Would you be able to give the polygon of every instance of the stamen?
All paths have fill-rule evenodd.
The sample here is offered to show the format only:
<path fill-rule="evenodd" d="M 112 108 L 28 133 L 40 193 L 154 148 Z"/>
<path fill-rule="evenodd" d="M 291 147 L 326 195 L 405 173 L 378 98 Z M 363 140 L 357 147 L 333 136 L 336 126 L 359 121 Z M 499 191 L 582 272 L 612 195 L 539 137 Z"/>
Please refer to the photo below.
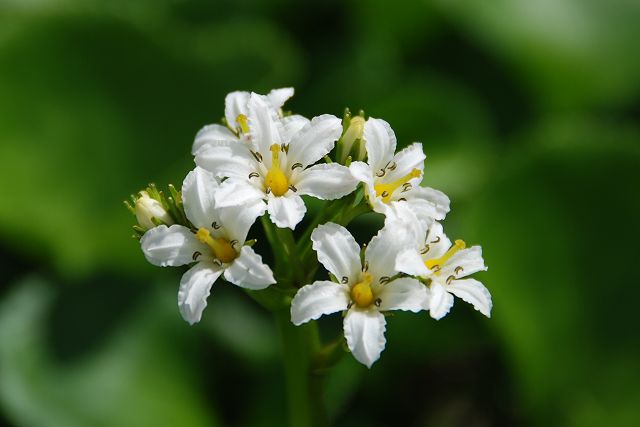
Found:
<path fill-rule="evenodd" d="M 209 246 L 215 258 L 223 263 L 228 263 L 234 260 L 238 254 L 233 248 L 229 241 L 223 238 L 213 238 L 207 228 L 199 228 L 196 234 L 196 238 L 201 242 Z"/>
<path fill-rule="evenodd" d="M 438 274 L 444 264 L 456 253 L 460 250 L 465 248 L 467 246 L 463 240 L 456 240 L 453 245 L 442 257 L 425 261 L 425 266 L 431 270 L 436 274 Z"/>
<path fill-rule="evenodd" d="M 384 184 L 378 184 L 373 187 L 375 191 L 377 196 L 382 198 L 383 203 L 388 203 L 394 191 L 398 188 L 408 183 L 408 181 L 421 175 L 421 171 L 415 167 L 410 173 L 390 183 Z"/>
<path fill-rule="evenodd" d="M 282 196 L 290 189 L 289 184 L 286 176 L 280 167 L 280 163 L 279 156 L 281 149 L 280 145 L 274 144 L 270 147 L 272 154 L 272 164 L 265 178 L 265 184 L 268 193 L 268 189 L 276 196 Z"/>
<path fill-rule="evenodd" d="M 236 121 L 240 126 L 240 131 L 245 134 L 249 132 L 248 121 L 247 117 L 243 114 L 241 114 L 236 117 Z"/>
<path fill-rule="evenodd" d="M 362 280 L 352 287 L 350 293 L 351 299 L 357 306 L 361 308 L 365 308 L 370 306 L 374 300 L 374 296 L 371 288 L 371 284 L 373 280 L 373 276 L 368 273 L 363 273 Z"/>

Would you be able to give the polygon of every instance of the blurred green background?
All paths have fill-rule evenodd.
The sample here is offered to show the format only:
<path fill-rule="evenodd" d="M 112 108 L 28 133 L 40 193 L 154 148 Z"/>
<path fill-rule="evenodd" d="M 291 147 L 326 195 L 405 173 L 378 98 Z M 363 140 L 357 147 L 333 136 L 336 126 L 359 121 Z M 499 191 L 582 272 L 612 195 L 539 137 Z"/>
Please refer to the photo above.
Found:
<path fill-rule="evenodd" d="M 217 283 L 201 324 L 189 328 L 175 307 L 179 270 L 148 266 L 129 231 L 133 221 L 121 200 L 150 182 L 179 184 L 193 165 L 189 150 L 197 129 L 222 117 L 224 94 L 239 89 L 265 92 L 274 87 L 295 86 L 297 93 L 286 107 L 309 116 L 325 113 L 340 115 L 347 106 L 390 121 L 402 145 L 421 140 L 427 153 L 426 183 L 449 194 L 453 208 L 444 226 L 450 236 L 482 244 L 489 271 L 478 276 L 494 294 L 493 318 L 485 319 L 466 304 L 457 302 L 450 315 L 437 323 L 424 314 L 397 313 L 388 323 L 386 351 L 370 371 L 346 356 L 327 380 L 326 403 L 336 426 L 640 426 L 640 329 L 635 315 L 640 297 L 638 266 L 640 163 L 640 2 L 631 0 L 495 0 L 353 1 L 167 0 L 2 0 L 0 10 L 0 424 L 20 426 L 280 426 L 286 423 L 279 340 L 271 318 L 234 286 Z M 324 333 L 337 333 L 341 320 L 336 316 L 322 321 Z M 371 231 L 372 222 L 359 223 L 361 235 Z"/>

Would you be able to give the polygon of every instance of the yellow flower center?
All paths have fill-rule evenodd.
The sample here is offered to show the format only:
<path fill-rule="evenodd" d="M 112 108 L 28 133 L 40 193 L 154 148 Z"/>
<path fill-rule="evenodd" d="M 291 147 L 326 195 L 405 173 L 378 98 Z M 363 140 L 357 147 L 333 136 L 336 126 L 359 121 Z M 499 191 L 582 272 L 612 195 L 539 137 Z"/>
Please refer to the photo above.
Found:
<path fill-rule="evenodd" d="M 359 307 L 364 308 L 369 307 L 374 300 L 373 292 L 371 288 L 371 284 L 373 280 L 372 274 L 367 273 L 363 273 L 362 280 L 352 287 L 350 293 L 352 301 Z"/>
<path fill-rule="evenodd" d="M 273 144 L 270 148 L 272 155 L 272 164 L 265 178 L 265 186 L 276 196 L 283 196 L 288 191 L 289 187 L 288 179 L 280 167 L 279 155 L 281 148 L 278 144 Z"/>
<path fill-rule="evenodd" d="M 462 240 L 457 239 L 454 244 L 442 257 L 425 261 L 425 266 L 431 270 L 437 275 L 438 275 L 443 265 L 456 253 L 460 250 L 466 248 L 466 243 Z"/>
<path fill-rule="evenodd" d="M 378 184 L 374 185 L 374 189 L 378 197 L 381 197 L 384 204 L 389 202 L 394 191 L 401 186 L 405 185 L 408 181 L 421 175 L 421 170 L 414 168 L 410 173 L 390 183 L 384 184 Z"/>
<path fill-rule="evenodd" d="M 201 242 L 209 246 L 214 256 L 223 263 L 228 263 L 232 261 L 237 257 L 237 253 L 228 240 L 224 238 L 213 238 L 207 228 L 200 228 L 196 234 L 196 238 Z"/>
<path fill-rule="evenodd" d="M 239 114 L 236 119 L 236 121 L 240 126 L 240 131 L 245 134 L 249 132 L 248 121 L 247 117 L 243 114 Z"/>

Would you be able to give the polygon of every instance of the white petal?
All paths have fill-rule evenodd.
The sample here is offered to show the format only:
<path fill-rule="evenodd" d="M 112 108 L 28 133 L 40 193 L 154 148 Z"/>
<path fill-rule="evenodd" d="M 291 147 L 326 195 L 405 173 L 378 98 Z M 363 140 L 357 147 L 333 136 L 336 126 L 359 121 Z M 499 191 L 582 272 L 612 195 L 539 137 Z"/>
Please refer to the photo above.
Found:
<path fill-rule="evenodd" d="M 298 191 L 298 194 L 304 195 L 308 195 L 325 200 L 332 200 L 340 198 L 354 191 L 358 183 L 346 166 L 335 163 L 329 164 L 319 164 L 306 169 L 298 174 L 294 184 Z"/>
<path fill-rule="evenodd" d="M 415 169 L 422 171 L 424 170 L 424 161 L 426 157 L 422 148 L 422 144 L 418 143 L 414 143 L 399 152 L 394 156 L 393 161 L 396 165 L 395 169 L 390 171 L 388 169 L 385 175 L 385 182 L 391 182 L 406 176 Z"/>
<path fill-rule="evenodd" d="M 379 310 L 383 311 L 394 310 L 400 310 L 418 312 L 424 309 L 428 296 L 426 287 L 415 279 L 407 278 L 400 278 L 382 286 L 381 290 L 376 296 L 381 299 Z"/>
<path fill-rule="evenodd" d="M 159 266 L 178 266 L 188 264 L 194 262 L 194 253 L 199 252 L 204 255 L 209 252 L 207 247 L 196 239 L 194 235 L 188 228 L 177 224 L 170 227 L 162 225 L 149 230 L 144 234 L 140 242 L 142 250 L 146 258 L 151 264 Z"/>
<path fill-rule="evenodd" d="M 237 128 L 239 125 L 236 120 L 239 114 L 247 115 L 247 104 L 250 96 L 249 92 L 241 91 L 236 91 L 228 94 L 225 98 L 225 116 L 228 125 L 232 128 Z"/>
<path fill-rule="evenodd" d="M 466 302 L 472 304 L 474 308 L 489 318 L 492 307 L 492 299 L 490 293 L 482 283 L 474 279 L 464 279 L 462 280 L 454 280 L 447 288 L 447 290 Z"/>
<path fill-rule="evenodd" d="M 291 116 L 282 117 L 281 121 L 283 125 L 283 139 L 285 143 L 290 141 L 292 137 L 298 133 L 302 128 L 310 122 L 310 120 L 300 115 L 291 115 Z"/>
<path fill-rule="evenodd" d="M 372 171 L 369 165 L 363 162 L 357 161 L 352 162 L 349 168 L 354 178 L 361 182 L 365 183 L 368 187 L 373 188 L 374 184 L 374 180 Z"/>
<path fill-rule="evenodd" d="M 296 163 L 300 163 L 305 167 L 314 163 L 330 152 L 333 148 L 342 131 L 342 127 L 340 119 L 332 115 L 325 114 L 320 116 L 315 117 L 290 140 L 287 156 L 289 167 Z"/>
<path fill-rule="evenodd" d="M 246 240 L 247 234 L 252 225 L 255 223 L 256 219 L 264 214 L 267 206 L 262 199 L 257 199 L 241 205 L 219 208 L 218 211 L 220 222 L 229 240 L 237 240 L 239 245 L 243 245 Z"/>
<path fill-rule="evenodd" d="M 318 319 L 320 316 L 346 310 L 349 303 L 349 292 L 346 286 L 328 281 L 317 281 L 312 284 L 302 287 L 296 294 L 291 303 L 291 320 L 293 324 L 298 326 L 311 320 Z"/>
<path fill-rule="evenodd" d="M 212 222 L 218 220 L 215 209 L 215 202 L 214 198 L 215 192 L 219 186 L 213 174 L 197 166 L 194 170 L 189 173 L 183 182 L 182 191 L 182 197 L 186 216 L 197 228 L 204 227 L 211 227 Z"/>
<path fill-rule="evenodd" d="M 222 273 L 222 269 L 212 263 L 206 262 L 200 262 L 193 267 L 184 274 L 181 279 L 178 295 L 178 305 L 180 313 L 185 320 L 192 325 L 200 321 L 203 311 L 207 305 L 207 301 L 212 285 Z"/>
<path fill-rule="evenodd" d="M 426 251 L 423 255 L 423 260 L 435 259 L 443 256 L 452 245 L 450 239 L 445 234 L 443 230 L 442 224 L 434 221 L 430 226 L 427 233 L 425 243 L 429 246 L 424 248 Z"/>
<path fill-rule="evenodd" d="M 426 219 L 430 219 L 443 220 L 450 209 L 450 202 L 448 197 L 440 191 L 427 187 L 414 186 L 412 189 L 402 194 L 401 197 L 404 197 L 411 206 L 418 217 Z"/>
<path fill-rule="evenodd" d="M 428 221 L 418 217 L 408 203 L 404 202 L 397 202 L 388 206 L 386 210 L 385 226 L 394 227 L 404 227 L 407 232 L 411 235 L 414 247 L 417 249 L 423 249 L 425 242 L 425 238 L 431 225 L 433 220 Z"/>
<path fill-rule="evenodd" d="M 269 102 L 277 111 L 284 105 L 286 101 L 294 95 L 294 88 L 290 87 L 283 88 L 275 89 L 271 90 L 267 96 Z"/>
<path fill-rule="evenodd" d="M 430 276 L 431 272 L 426 266 L 421 256 L 417 250 L 413 248 L 401 251 L 396 257 L 395 270 L 414 276 L 425 277 Z"/>
<path fill-rule="evenodd" d="M 254 250 L 247 246 L 243 246 L 240 253 L 239 257 L 234 260 L 226 269 L 224 275 L 226 280 L 238 286 L 249 289 L 259 290 L 267 287 L 275 282 L 272 272 L 268 265 L 264 264 L 260 255 L 256 254 Z"/>
<path fill-rule="evenodd" d="M 257 201 L 262 200 L 265 196 L 264 192 L 254 186 L 250 183 L 244 180 L 230 178 L 222 183 L 215 194 L 215 202 L 217 207 L 241 206 L 248 205 L 252 206 Z"/>
<path fill-rule="evenodd" d="M 285 196 L 277 197 L 272 194 L 269 194 L 267 209 L 269 213 L 271 221 L 278 227 L 295 229 L 295 227 L 303 218 L 306 211 L 306 208 L 301 197 L 295 194 L 286 194 Z"/>
<path fill-rule="evenodd" d="M 482 257 L 482 250 L 480 246 L 475 246 L 461 250 L 454 254 L 450 259 L 446 261 L 440 273 L 441 276 L 446 278 L 453 274 L 456 278 L 467 276 L 479 271 L 483 271 L 487 270 Z M 454 273 L 457 267 L 461 267 L 464 269 L 458 274 Z"/>
<path fill-rule="evenodd" d="M 368 156 L 368 163 L 374 171 L 384 168 L 389 161 L 393 158 L 396 147 L 396 138 L 394 133 L 390 126 L 386 121 L 379 119 L 369 118 L 364 125 L 364 133 L 365 145 Z"/>
<path fill-rule="evenodd" d="M 368 271 L 373 277 L 376 282 L 383 276 L 391 277 L 399 272 L 396 268 L 396 257 L 395 255 L 412 246 L 410 236 L 404 228 L 400 227 L 387 227 L 385 226 L 371 240 L 365 251 L 365 259 L 368 265 Z"/>
<path fill-rule="evenodd" d="M 218 124 L 211 124 L 200 129 L 196 135 L 192 148 L 192 154 L 195 154 L 202 147 L 209 144 L 221 141 L 238 141 L 238 137 L 226 127 Z"/>
<path fill-rule="evenodd" d="M 359 279 L 361 272 L 360 248 L 356 241 L 346 228 L 334 223 L 329 222 L 315 228 L 311 234 L 312 246 L 316 252 L 319 262 L 340 281 L 347 276 L 349 283 Z"/>
<path fill-rule="evenodd" d="M 262 154 L 264 163 L 268 169 L 271 165 L 271 154 L 269 147 L 274 144 L 282 145 L 282 138 L 283 128 L 277 112 L 268 102 L 264 96 L 252 93 L 249 99 L 248 104 L 249 133 L 254 147 Z"/>
<path fill-rule="evenodd" d="M 453 296 L 447 292 L 443 286 L 434 280 L 430 287 L 428 304 L 431 317 L 438 320 L 445 316 L 450 310 L 454 302 Z"/>
<path fill-rule="evenodd" d="M 379 357 L 386 344 L 386 340 L 384 336 L 386 324 L 384 316 L 376 310 L 359 310 L 354 307 L 348 311 L 344 319 L 344 334 L 349 348 L 356 360 L 370 368 Z"/>
<path fill-rule="evenodd" d="M 195 155 L 195 163 L 199 166 L 211 172 L 218 177 L 233 177 L 243 179 L 248 179 L 249 174 L 256 169 L 255 161 L 251 153 L 247 144 L 236 142 L 238 141 L 216 141 L 202 147 Z"/>

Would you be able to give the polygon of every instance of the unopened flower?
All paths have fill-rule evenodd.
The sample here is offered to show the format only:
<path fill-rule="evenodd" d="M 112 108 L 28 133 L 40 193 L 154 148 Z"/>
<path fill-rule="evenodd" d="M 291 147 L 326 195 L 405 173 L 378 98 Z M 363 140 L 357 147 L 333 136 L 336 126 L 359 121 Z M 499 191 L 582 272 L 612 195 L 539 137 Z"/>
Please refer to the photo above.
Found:
<path fill-rule="evenodd" d="M 397 254 L 395 266 L 401 272 L 426 279 L 429 287 L 429 297 L 424 308 L 429 310 L 431 316 L 436 319 L 440 319 L 448 313 L 454 302 L 453 294 L 468 303 L 472 304 L 474 308 L 489 318 L 492 306 L 491 295 L 484 285 L 477 280 L 465 277 L 479 271 L 487 270 L 482 257 L 482 251 L 480 246 L 473 246 L 467 249 L 465 241 L 457 240 L 452 244 L 443 231 L 442 225 L 434 221 L 430 223 L 419 220 L 411 210 L 400 208 L 394 212 L 397 216 L 390 222 L 398 227 L 402 226 L 396 220 L 402 221 L 406 229 L 411 231 L 413 237 L 411 247 L 403 250 Z"/>
<path fill-rule="evenodd" d="M 216 196 L 216 205 L 221 206 L 237 206 L 258 201 L 266 205 L 271 219 L 278 227 L 294 229 L 304 216 L 306 208 L 300 195 L 308 195 L 325 200 L 337 199 L 350 193 L 357 187 L 357 182 L 346 167 L 335 163 L 313 165 L 332 150 L 341 132 L 340 120 L 332 115 L 319 116 L 310 121 L 299 116 L 284 122 L 263 96 L 251 94 L 247 107 L 250 142 L 245 144 L 223 141 L 207 144 L 196 153 L 196 164 L 212 172 L 219 177 L 227 177 Z"/>
<path fill-rule="evenodd" d="M 342 137 L 342 158 L 338 159 L 342 162 L 344 162 L 351 151 L 355 142 L 359 140 L 362 141 L 363 137 L 365 121 L 363 117 L 358 115 L 351 118 L 349 124 L 349 126 Z M 359 159 L 364 158 L 365 151 L 363 142 L 355 156 Z"/>
<path fill-rule="evenodd" d="M 218 208 L 215 204 L 215 194 L 219 189 L 219 185 L 214 176 L 202 168 L 196 168 L 185 178 L 182 189 L 182 195 L 186 216 L 195 228 L 191 229 L 181 225 L 159 226 L 148 231 L 141 239 L 141 246 L 147 261 L 158 266 L 178 266 L 195 263 L 182 277 L 178 295 L 178 305 L 183 318 L 192 325 L 200 320 L 213 284 L 223 272 L 226 280 L 238 286 L 250 289 L 263 289 L 275 282 L 272 271 L 254 251 L 251 247 L 244 245 L 248 231 L 258 216 L 264 214 L 264 207 L 260 202 L 233 208 Z"/>
<path fill-rule="evenodd" d="M 158 225 L 154 220 L 161 222 L 167 225 L 171 225 L 175 223 L 170 215 L 159 201 L 150 197 L 146 191 L 140 191 L 134 206 L 136 218 L 140 227 L 146 230 L 152 229 Z"/>
<path fill-rule="evenodd" d="M 414 143 L 395 154 L 396 144 L 396 137 L 389 124 L 381 119 L 369 118 L 364 125 L 363 137 L 368 158 L 367 163 L 358 161 L 351 163 L 350 168 L 353 175 L 360 181 L 364 183 L 369 202 L 374 211 L 385 214 L 389 213 L 389 206 L 404 201 L 420 216 L 425 219 L 443 219 L 449 210 L 449 198 L 443 193 L 432 188 L 420 186 L 423 174 L 425 156 L 420 143 Z"/>
<path fill-rule="evenodd" d="M 374 237 L 366 248 L 363 264 L 360 257 L 360 248 L 351 234 L 342 226 L 332 223 L 327 223 L 316 228 L 312 234 L 313 248 L 317 253 L 318 259 L 329 272 L 337 279 L 338 283 L 327 281 L 317 281 L 300 289 L 291 303 L 291 320 L 297 326 L 326 314 L 342 311 L 346 312 L 344 318 L 344 334 L 349 348 L 356 359 L 369 367 L 378 359 L 386 343 L 384 335 L 386 324 L 385 317 L 382 312 L 393 310 L 405 310 L 417 312 L 423 309 L 427 298 L 426 288 L 413 278 L 396 278 L 395 258 L 393 255 L 404 248 L 403 230 L 385 227 Z"/>
<path fill-rule="evenodd" d="M 195 154 L 201 148 L 210 143 L 218 141 L 248 141 L 250 137 L 248 126 L 248 111 L 247 106 L 251 93 L 244 91 L 236 91 L 228 94 L 225 99 L 225 116 L 226 126 L 215 124 L 206 125 L 197 133 L 192 148 L 192 154 Z M 280 116 L 282 115 L 281 108 L 287 100 L 293 96 L 294 92 L 294 88 L 282 88 L 273 90 L 263 98 Z M 286 121 L 294 120 L 300 116 L 296 116 L 292 119 L 288 118 L 283 119 Z"/>

